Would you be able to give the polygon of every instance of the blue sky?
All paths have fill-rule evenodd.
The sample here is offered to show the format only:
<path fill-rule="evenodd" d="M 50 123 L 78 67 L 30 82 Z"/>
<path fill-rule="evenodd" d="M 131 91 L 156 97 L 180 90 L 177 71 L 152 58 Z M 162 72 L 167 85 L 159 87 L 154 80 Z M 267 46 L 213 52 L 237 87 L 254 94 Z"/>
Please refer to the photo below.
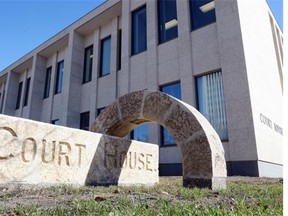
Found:
<path fill-rule="evenodd" d="M 1 31 L 0 38 L 0 71 L 1 71 L 20 58 L 72 23 L 105 1 L 103 0 L 0 0 L 0 27 Z M 283 23 L 283 0 L 267 0 L 279 24 L 282 29 Z"/>

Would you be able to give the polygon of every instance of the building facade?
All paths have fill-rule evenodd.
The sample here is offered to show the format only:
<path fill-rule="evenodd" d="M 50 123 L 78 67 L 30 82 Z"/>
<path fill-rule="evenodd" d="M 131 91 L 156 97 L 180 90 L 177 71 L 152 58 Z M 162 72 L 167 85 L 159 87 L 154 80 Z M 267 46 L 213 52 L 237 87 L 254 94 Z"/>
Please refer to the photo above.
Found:
<path fill-rule="evenodd" d="M 282 34 L 265 0 L 248 1 L 244 0 L 232 0 L 228 1 L 216 0 L 157 0 L 108 0 L 42 44 L 2 71 L 0 75 L 0 113 L 75 128 L 88 129 L 102 110 L 120 96 L 136 90 L 148 89 L 162 91 L 182 100 L 195 107 L 208 119 L 221 138 L 225 151 L 228 175 L 241 175 L 277 177 L 282 176 L 283 120 L 282 112 L 283 98 L 283 39 Z M 159 175 L 181 175 L 181 155 L 173 139 L 165 129 L 154 122 L 136 128 L 131 134 L 132 138 L 152 143 L 159 144 L 160 150 Z"/>

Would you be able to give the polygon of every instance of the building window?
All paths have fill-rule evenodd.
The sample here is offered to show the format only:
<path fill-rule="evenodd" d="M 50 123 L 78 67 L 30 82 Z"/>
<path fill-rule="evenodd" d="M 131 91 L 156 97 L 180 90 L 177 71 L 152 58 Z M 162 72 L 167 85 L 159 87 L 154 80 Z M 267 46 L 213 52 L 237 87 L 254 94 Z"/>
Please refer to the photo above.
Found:
<path fill-rule="evenodd" d="M 56 125 L 60 125 L 60 120 L 59 119 L 55 119 L 51 121 L 51 124 Z"/>
<path fill-rule="evenodd" d="M 181 100 L 182 96 L 181 95 L 181 87 L 180 82 L 176 82 L 178 83 L 175 83 L 163 86 L 160 87 L 160 91 L 161 91 L 174 97 Z M 176 143 L 175 141 L 167 130 L 161 126 L 160 129 L 161 145 L 165 146 L 170 145 L 176 145 Z"/>
<path fill-rule="evenodd" d="M 149 124 L 144 124 L 142 125 L 141 125 L 136 128 L 132 131 L 131 132 L 131 139 L 143 142 L 149 142 Z"/>
<path fill-rule="evenodd" d="M 191 29 L 194 30 L 198 29 L 214 22 L 216 22 L 215 8 L 215 4 L 213 0 L 190 0 L 190 7 L 191 25 Z"/>
<path fill-rule="evenodd" d="M 145 51 L 147 48 L 147 29 L 146 10 L 146 6 L 142 7 L 133 12 L 132 13 L 132 55 Z"/>
<path fill-rule="evenodd" d="M 89 131 L 89 124 L 90 112 L 88 111 L 89 112 L 85 112 L 80 114 L 80 129 Z"/>
<path fill-rule="evenodd" d="M 199 77 L 196 78 L 197 90 L 197 99 L 198 109 L 208 120 L 214 128 L 218 134 L 222 141 L 228 140 L 226 113 L 224 100 L 222 74 L 221 72 L 217 72 L 211 74 Z"/>
<path fill-rule="evenodd" d="M 91 81 L 92 75 L 93 56 L 93 45 L 90 46 L 86 48 L 85 47 L 84 62 L 83 79 L 83 84 L 88 82 Z"/>
<path fill-rule="evenodd" d="M 0 108 L 0 113 L 2 113 L 2 106 L 4 98 L 4 93 L 3 95 L 3 99 L 2 97 L 2 93 L 0 93 L 0 102 L 1 100 L 0 105 L 1 103 Z"/>
<path fill-rule="evenodd" d="M 49 97 L 50 88 L 51 78 L 52 71 L 52 67 L 48 67 L 50 68 L 47 68 L 46 73 L 45 83 L 44 92 L 44 97 L 43 97 L 44 99 Z"/>
<path fill-rule="evenodd" d="M 20 82 L 18 86 L 18 92 L 16 104 L 16 110 L 19 109 L 20 105 L 22 92 L 23 82 Z"/>
<path fill-rule="evenodd" d="M 103 108 L 98 108 L 97 111 L 96 115 L 97 113 L 97 117 L 104 111 L 106 107 L 101 107 Z"/>
<path fill-rule="evenodd" d="M 1 102 L 0 112 L 3 113 L 3 109 L 5 96 L 5 90 L 4 90 L 2 95 Z"/>
<path fill-rule="evenodd" d="M 118 32 L 118 43 L 117 58 L 117 70 L 121 70 L 121 58 L 122 46 L 121 42 L 122 44 L 122 31 L 121 28 Z"/>
<path fill-rule="evenodd" d="M 178 36 L 178 29 L 176 2 L 176 0 L 158 0 L 158 22 L 159 42 L 160 44 L 172 39 L 177 38 Z"/>
<path fill-rule="evenodd" d="M 27 78 L 25 87 L 24 100 L 23 106 L 27 106 L 29 97 L 30 82 L 31 78 L 30 78 L 31 77 Z"/>
<path fill-rule="evenodd" d="M 100 66 L 100 77 L 107 75 L 110 73 L 110 69 L 111 51 L 111 36 L 110 36 L 106 38 L 101 40 L 101 49 Z"/>
<path fill-rule="evenodd" d="M 62 89 L 63 78 L 64 68 L 64 60 L 63 60 L 59 62 L 58 61 L 57 70 L 56 81 L 55 90 L 55 94 L 61 93 Z"/>

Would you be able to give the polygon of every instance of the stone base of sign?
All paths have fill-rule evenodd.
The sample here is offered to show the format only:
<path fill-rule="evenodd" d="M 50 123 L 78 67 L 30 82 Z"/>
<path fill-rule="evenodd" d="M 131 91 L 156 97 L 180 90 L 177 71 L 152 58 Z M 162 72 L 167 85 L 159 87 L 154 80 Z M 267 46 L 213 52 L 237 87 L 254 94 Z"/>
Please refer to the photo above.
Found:
<path fill-rule="evenodd" d="M 155 145 L 134 141 L 86 131 L 47 124 L 19 118 L 0 115 L 0 184 L 33 184 L 44 185 L 61 184 L 84 185 L 105 185 L 109 184 L 118 185 L 151 185 L 159 182 L 158 165 L 158 155 L 159 147 Z"/>

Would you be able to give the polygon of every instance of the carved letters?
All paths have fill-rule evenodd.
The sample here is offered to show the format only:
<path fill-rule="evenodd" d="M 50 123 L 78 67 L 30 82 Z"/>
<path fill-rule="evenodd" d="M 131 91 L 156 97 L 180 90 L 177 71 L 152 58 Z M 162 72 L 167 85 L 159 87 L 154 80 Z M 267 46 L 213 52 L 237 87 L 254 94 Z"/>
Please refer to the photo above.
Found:
<path fill-rule="evenodd" d="M 82 144 L 76 143 L 72 145 L 69 142 L 43 139 L 39 141 L 31 137 L 27 137 L 23 141 L 19 140 L 18 141 L 21 145 L 21 152 L 19 156 L 21 160 L 24 164 L 30 165 L 34 160 L 40 160 L 42 164 L 47 165 L 53 163 L 59 166 L 63 166 L 67 167 L 76 166 L 80 167 L 82 163 L 83 158 L 85 158 L 85 153 L 86 145 Z M 158 167 L 152 167 L 154 157 L 156 157 L 152 154 L 125 150 L 120 147 L 122 146 L 106 143 L 105 143 L 104 162 L 105 167 L 109 169 L 119 168 L 123 169 L 140 170 L 153 172 L 157 171 Z M 9 140 L 15 139 L 19 139 L 16 133 L 12 128 L 6 127 L 0 127 L 0 140 L 8 140 L 7 145 L 9 144 Z M 12 156 L 18 156 L 13 152 L 10 151 L 8 155 L 0 155 L 0 161 L 8 160 Z M 5 134 L 1 132 L 3 129 L 6 133 Z"/>
<path fill-rule="evenodd" d="M 152 161 L 155 156 L 151 154 L 146 153 L 146 154 L 139 152 L 127 150 L 121 150 L 121 146 L 117 145 L 113 145 L 108 143 L 105 143 L 104 164 L 107 169 L 111 169 L 118 168 L 136 170 L 144 170 L 154 172 L 152 171 L 157 171 L 157 168 L 153 167 L 152 166 Z"/>
<path fill-rule="evenodd" d="M 86 149 L 86 145 L 76 143 L 73 145 L 67 142 L 59 141 L 49 141 L 43 138 L 40 142 L 31 137 L 29 137 L 21 141 L 20 139 L 19 141 L 21 144 L 21 152 L 20 157 L 21 161 L 25 163 L 25 164 L 29 164 L 36 160 L 38 156 L 43 164 L 55 163 L 60 166 L 65 166 L 69 167 L 72 166 L 71 161 L 74 160 L 74 165 L 81 166 L 81 164 L 84 152 L 83 150 Z M 2 140 L 6 140 L 9 138 L 6 136 L 11 136 L 10 139 L 14 138 L 18 138 L 17 134 L 12 128 L 6 127 L 0 127 L 0 134 L 2 129 L 3 130 L 10 133 L 5 133 Z M 4 160 L 8 160 L 11 156 L 9 155 L 15 155 L 15 152 L 11 152 L 7 155 L 0 155 L 0 162 Z M 71 157 L 72 152 L 76 152 L 76 158 Z M 6 143 L 9 144 L 9 142 Z"/>
<path fill-rule="evenodd" d="M 150 185 L 159 181 L 158 170 L 158 159 L 159 147 L 155 145 L 113 137 L 102 134 L 71 128 L 57 126 L 29 120 L 2 115 L 0 115 L 0 184 L 30 185 L 37 184 L 43 186 L 65 184 L 73 185 L 77 186 L 82 185 L 144 185 Z"/>

